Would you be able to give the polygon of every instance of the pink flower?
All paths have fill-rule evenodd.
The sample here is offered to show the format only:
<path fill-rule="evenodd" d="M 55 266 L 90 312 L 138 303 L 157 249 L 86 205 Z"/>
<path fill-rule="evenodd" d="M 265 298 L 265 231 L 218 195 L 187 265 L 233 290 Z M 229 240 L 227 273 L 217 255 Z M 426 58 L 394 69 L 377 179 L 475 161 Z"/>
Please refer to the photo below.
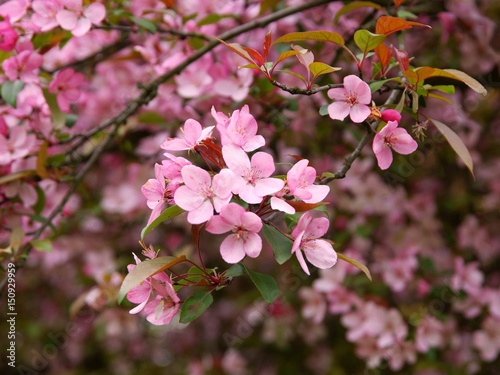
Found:
<path fill-rule="evenodd" d="M 57 102 L 62 112 L 69 112 L 69 102 L 75 102 L 79 98 L 81 93 L 80 89 L 85 80 L 83 74 L 74 72 L 74 70 L 70 68 L 60 71 L 49 85 L 49 92 L 53 93 L 57 93 Z"/>
<path fill-rule="evenodd" d="M 18 34 L 13 28 L 8 17 L 4 21 L 0 22 L 0 50 L 7 52 L 9 52 L 13 50 L 18 38 Z"/>
<path fill-rule="evenodd" d="M 0 134 L 0 165 L 8 165 L 15 160 L 25 157 L 30 152 L 35 145 L 36 141 L 36 137 L 34 135 L 28 134 L 26 128 L 21 126 L 11 128 L 9 138 L 6 138 L 4 135 Z"/>
<path fill-rule="evenodd" d="M 297 225 L 292 232 L 292 237 L 295 239 L 292 247 L 292 254 L 295 253 L 300 264 L 305 273 L 310 275 L 308 267 L 304 259 L 302 252 L 303 251 L 308 261 L 318 268 L 323 269 L 329 268 L 335 265 L 337 261 L 337 255 L 331 244 L 327 241 L 319 238 L 327 232 L 329 225 L 328 219 L 324 218 L 313 218 L 308 211 L 301 216 Z"/>
<path fill-rule="evenodd" d="M 417 149 L 418 145 L 416 141 L 410 136 L 406 130 L 402 128 L 398 128 L 398 123 L 395 121 L 389 121 L 382 129 L 380 132 L 375 135 L 372 147 L 378 162 L 379 167 L 383 170 L 387 169 L 392 164 L 393 158 L 391 150 L 392 149 L 398 153 L 405 155 L 412 153 Z"/>
<path fill-rule="evenodd" d="M 180 184 L 183 183 L 181 172 L 182 168 L 187 165 L 193 164 L 188 160 L 182 157 L 177 157 L 169 153 L 163 153 L 169 160 L 162 160 L 162 170 L 163 176 L 167 179 L 172 183 Z"/>
<path fill-rule="evenodd" d="M 30 0 L 13 0 L 4 2 L 0 6 L 0 15 L 5 18 L 9 17 L 10 21 L 15 23 L 21 19 L 27 12 L 30 4 Z"/>
<path fill-rule="evenodd" d="M 148 221 L 148 225 L 160 215 L 163 209 L 165 203 L 174 204 L 173 196 L 178 185 L 169 183 L 167 186 L 165 177 L 162 171 L 162 166 L 158 164 L 155 164 L 155 179 L 149 179 L 141 188 L 141 192 L 146 198 L 148 207 L 153 210 Z"/>
<path fill-rule="evenodd" d="M 82 5 L 82 0 L 61 0 L 66 9 L 59 10 L 56 15 L 56 20 L 63 29 L 71 31 L 72 34 L 77 37 L 85 35 L 90 29 L 92 24 L 99 24 L 106 17 L 106 10 L 103 4 L 95 2 L 84 8 Z"/>
<path fill-rule="evenodd" d="M 480 353 L 480 357 L 485 361 L 491 362 L 495 360 L 498 356 L 500 352 L 500 320 L 495 318 L 489 315 L 482 323 L 482 329 L 478 331 L 474 332 L 472 340 L 474 347 L 478 349 Z"/>
<path fill-rule="evenodd" d="M 31 19 L 34 24 L 39 27 L 41 31 L 48 31 L 58 26 L 59 24 L 56 18 L 58 12 L 63 9 L 63 5 L 61 4 L 60 0 L 35 0 L 32 4 L 32 8 L 34 12 Z"/>
<path fill-rule="evenodd" d="M 153 300 L 149 301 L 144 308 L 144 311 L 147 315 L 146 319 L 151 323 L 155 325 L 165 325 L 170 323 L 180 307 L 180 300 L 173 288 L 171 281 L 164 283 L 163 286 L 164 291 L 156 296 Z"/>
<path fill-rule="evenodd" d="M 284 187 L 284 181 L 276 178 L 268 178 L 275 170 L 274 162 L 271 155 L 264 152 L 258 152 L 254 154 L 250 160 L 247 154 L 240 148 L 234 145 L 228 145 L 222 147 L 222 153 L 225 161 L 228 167 L 235 176 L 235 182 L 232 191 L 247 203 L 254 204 L 260 203 L 265 196 L 278 192 Z"/>
<path fill-rule="evenodd" d="M 298 162 L 291 168 L 287 174 L 287 182 L 290 189 L 290 194 L 291 194 L 307 203 L 317 203 L 323 200 L 331 189 L 328 186 L 320 185 L 314 185 L 317 175 L 316 171 L 312 166 L 308 166 L 309 162 L 306 158 Z"/>
<path fill-rule="evenodd" d="M 162 143 L 161 148 L 170 151 L 174 151 L 189 150 L 194 148 L 198 144 L 205 139 L 211 136 L 214 126 L 206 127 L 208 128 L 203 129 L 200 123 L 193 119 L 188 119 L 185 123 L 183 128 L 181 128 L 184 138 L 177 137 L 175 138 L 168 138 Z"/>
<path fill-rule="evenodd" d="M 367 83 L 363 81 L 355 75 L 349 75 L 344 78 L 344 88 L 333 88 L 328 91 L 328 96 L 332 99 L 339 100 L 328 106 L 328 111 L 330 118 L 338 120 L 344 120 L 347 115 L 350 115 L 351 120 L 356 123 L 360 123 L 367 119 L 371 112 L 370 108 L 368 106 L 371 100 L 371 92 Z"/>
<path fill-rule="evenodd" d="M 214 107 L 212 107 L 212 115 L 217 122 L 217 129 L 221 136 L 221 142 L 223 146 L 233 144 L 240 147 L 247 152 L 253 151 L 261 147 L 265 144 L 264 138 L 260 135 L 256 135 L 258 127 L 257 123 L 254 117 L 250 114 L 248 105 L 246 105 L 240 110 L 235 110 L 232 114 L 230 118 L 216 112 Z"/>
<path fill-rule="evenodd" d="M 33 52 L 29 50 L 23 50 L 18 54 L 10 57 L 3 62 L 2 65 L 5 75 L 11 80 L 15 80 L 19 79 L 26 83 L 33 82 L 38 82 L 38 76 L 35 71 L 43 64 L 43 59 L 42 55 Z"/>
<path fill-rule="evenodd" d="M 221 234 L 230 231 L 234 232 L 225 238 L 220 247 L 221 257 L 228 263 L 237 263 L 243 259 L 246 255 L 253 258 L 257 257 L 260 253 L 262 248 L 262 238 L 257 234 L 262 228 L 262 221 L 255 213 L 246 211 L 243 207 L 236 203 L 230 203 L 223 207 L 219 215 L 211 217 L 206 226 L 207 231 L 214 234 Z"/>
<path fill-rule="evenodd" d="M 188 222 L 192 224 L 200 224 L 205 222 L 213 216 L 214 208 L 218 213 L 232 198 L 231 190 L 233 183 L 233 178 L 228 169 L 221 170 L 220 173 L 211 178 L 208 172 L 194 165 L 187 165 L 182 168 L 181 173 L 185 185 L 179 187 L 176 191 L 174 197 L 175 203 L 184 210 L 189 211 L 187 218 Z"/>

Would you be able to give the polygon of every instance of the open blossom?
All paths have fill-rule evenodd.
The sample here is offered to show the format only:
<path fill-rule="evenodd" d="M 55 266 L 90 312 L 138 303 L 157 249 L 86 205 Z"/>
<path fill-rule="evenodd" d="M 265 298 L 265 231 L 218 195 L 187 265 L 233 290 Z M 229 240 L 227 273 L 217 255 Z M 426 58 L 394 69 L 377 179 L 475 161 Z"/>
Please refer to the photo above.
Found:
<path fill-rule="evenodd" d="M 73 69 L 69 68 L 60 71 L 49 85 L 49 91 L 52 93 L 57 93 L 57 102 L 62 112 L 68 112 L 70 108 L 69 109 L 70 102 L 75 102 L 79 98 L 81 93 L 80 89 L 85 80 L 83 74 L 76 72 Z"/>
<path fill-rule="evenodd" d="M 184 137 L 168 138 L 162 143 L 161 148 L 170 151 L 176 151 L 189 150 L 194 148 L 198 144 L 205 139 L 211 136 L 214 126 L 212 126 L 202 129 L 201 124 L 197 121 L 193 119 L 188 119 L 185 123 L 183 128 L 181 128 L 181 132 L 183 133 Z"/>
<path fill-rule="evenodd" d="M 24 50 L 15 55 L 10 57 L 3 62 L 2 65 L 5 75 L 11 80 L 15 80 L 19 79 L 26 83 L 31 82 L 38 82 L 38 75 L 36 70 L 42 66 L 43 62 L 43 56 L 30 50 Z"/>
<path fill-rule="evenodd" d="M 212 115 L 217 122 L 217 129 L 221 136 L 221 142 L 223 146 L 231 144 L 237 145 L 247 152 L 253 151 L 261 147 L 265 144 L 264 138 L 260 135 L 256 135 L 258 128 L 255 118 L 250 114 L 248 105 L 246 105 L 240 110 L 235 110 L 229 119 L 221 113 L 217 113 L 214 107 L 212 107 Z"/>
<path fill-rule="evenodd" d="M 398 153 L 405 155 L 412 153 L 417 149 L 418 145 L 416 141 L 411 137 L 405 129 L 398 127 L 398 122 L 394 121 L 389 121 L 382 129 L 381 131 L 376 134 L 373 143 L 373 150 L 378 162 L 379 167 L 383 170 L 387 169 L 392 164 L 393 158 L 391 148 Z"/>
<path fill-rule="evenodd" d="M 58 11 L 56 15 L 56 20 L 63 29 L 71 31 L 72 34 L 77 37 L 85 35 L 90 29 L 92 24 L 99 25 L 106 15 L 106 10 L 103 4 L 96 2 L 92 3 L 86 7 L 83 7 L 82 0 L 61 0 L 65 8 Z"/>
<path fill-rule="evenodd" d="M 13 28 L 8 17 L 4 21 L 0 22 L 0 50 L 7 52 L 9 52 L 13 50 L 18 38 L 18 34 Z"/>
<path fill-rule="evenodd" d="M 488 316 L 482 323 L 482 329 L 474 332 L 472 340 L 474 346 L 480 353 L 481 358 L 485 361 L 494 361 L 498 356 L 500 352 L 500 319 L 496 318 L 492 316 Z"/>
<path fill-rule="evenodd" d="M 162 166 L 158 164 L 155 164 L 155 179 L 149 179 L 141 188 L 141 192 L 146 198 L 148 207 L 153 210 L 148 221 L 148 225 L 160 215 L 165 203 L 173 204 L 173 195 L 175 191 L 171 188 L 175 188 L 179 185 L 167 186 L 165 178 L 162 172 Z"/>
<path fill-rule="evenodd" d="M 34 24 L 39 27 L 41 31 L 48 31 L 58 26 L 59 24 L 56 18 L 58 12 L 64 8 L 60 0 L 34 0 L 31 6 L 34 12 L 31 19 Z"/>
<path fill-rule="evenodd" d="M 16 126 L 11 129 L 9 137 L 6 137 L 0 133 L 0 165 L 8 165 L 15 160 L 25 157 L 30 152 L 31 152 L 36 143 L 36 137 L 31 134 L 27 134 L 26 128 L 22 126 Z"/>
<path fill-rule="evenodd" d="M 232 189 L 233 193 L 237 194 L 246 202 L 252 204 L 260 203 L 265 196 L 278 192 L 284 187 L 284 181 L 277 178 L 270 178 L 275 169 L 274 161 L 271 155 L 264 152 L 258 152 L 253 155 L 251 159 L 248 156 L 241 148 L 233 145 L 228 145 L 222 147 L 222 153 L 225 161 L 228 167 L 235 177 L 234 184 Z"/>
<path fill-rule="evenodd" d="M 174 200 L 177 205 L 188 212 L 187 221 L 192 224 L 200 224 L 205 222 L 213 216 L 214 211 L 219 212 L 232 198 L 231 190 L 233 183 L 233 178 L 228 169 L 223 169 L 216 175 L 212 179 L 208 172 L 194 165 L 187 165 L 182 168 L 181 173 L 185 185 L 179 187 L 176 191 L 174 196 Z"/>
<path fill-rule="evenodd" d="M 290 194 L 307 203 L 317 203 L 323 200 L 331 189 L 325 185 L 314 185 L 317 175 L 316 171 L 313 167 L 308 166 L 309 162 L 306 158 L 296 163 L 287 173 L 287 185 Z M 291 214 L 295 213 L 295 209 L 283 199 L 282 200 L 279 192 L 278 194 L 271 198 L 271 208 L 279 210 Z"/>
<path fill-rule="evenodd" d="M 165 273 L 161 272 L 143 281 L 137 286 L 131 289 L 127 294 L 127 298 L 130 302 L 139 304 L 129 312 L 131 314 L 136 314 L 144 310 L 147 320 L 151 323 L 157 325 L 169 324 L 180 307 L 180 300 L 173 288 L 171 279 Z M 139 258 L 134 254 L 136 265 L 141 262 Z M 130 273 L 135 265 L 130 265 L 127 268 Z M 150 254 L 150 258 L 154 258 L 157 254 Z"/>
<path fill-rule="evenodd" d="M 328 91 L 328 96 L 336 101 L 328 106 L 328 113 L 331 118 L 335 120 L 343 120 L 349 115 L 352 121 L 356 123 L 360 123 L 367 119 L 371 113 L 369 105 L 371 100 L 371 92 L 367 83 L 363 81 L 355 75 L 349 75 L 344 78 L 344 88 L 333 88 Z"/>
<path fill-rule="evenodd" d="M 223 207 L 219 215 L 211 217 L 206 226 L 207 231 L 214 234 L 222 234 L 230 231 L 234 233 L 226 237 L 222 243 L 220 249 L 222 258 L 228 263 L 237 263 L 243 259 L 246 255 L 253 258 L 257 257 L 260 253 L 262 248 L 262 238 L 257 234 L 262 228 L 262 221 L 255 213 L 246 211 L 243 207 L 236 203 L 230 203 Z"/>
<path fill-rule="evenodd" d="M 308 267 L 304 259 L 302 252 L 304 252 L 305 256 L 309 262 L 318 268 L 323 269 L 329 268 L 335 265 L 337 261 L 337 255 L 330 242 L 319 238 L 327 232 L 329 225 L 329 221 L 325 218 L 313 218 L 309 212 L 305 212 L 300 218 L 297 225 L 292 232 L 292 237 L 295 239 L 292 247 L 292 254 L 295 253 L 300 264 L 305 273 L 310 274 Z"/>

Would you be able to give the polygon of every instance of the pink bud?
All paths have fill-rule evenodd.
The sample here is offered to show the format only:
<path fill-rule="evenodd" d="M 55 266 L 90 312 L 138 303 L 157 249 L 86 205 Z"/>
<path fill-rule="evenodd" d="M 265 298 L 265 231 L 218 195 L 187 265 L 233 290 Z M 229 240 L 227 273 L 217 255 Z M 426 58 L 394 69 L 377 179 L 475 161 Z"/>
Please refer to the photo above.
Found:
<path fill-rule="evenodd" d="M 401 115 L 398 111 L 391 109 L 386 109 L 388 110 L 384 110 L 381 114 L 381 117 L 382 121 L 386 122 L 386 123 L 390 121 L 395 121 L 399 123 L 401 119 Z"/>
<path fill-rule="evenodd" d="M 7 52 L 9 52 L 13 50 L 18 38 L 18 35 L 11 25 L 9 18 L 8 17 L 2 22 L 0 22 L 0 50 Z"/>

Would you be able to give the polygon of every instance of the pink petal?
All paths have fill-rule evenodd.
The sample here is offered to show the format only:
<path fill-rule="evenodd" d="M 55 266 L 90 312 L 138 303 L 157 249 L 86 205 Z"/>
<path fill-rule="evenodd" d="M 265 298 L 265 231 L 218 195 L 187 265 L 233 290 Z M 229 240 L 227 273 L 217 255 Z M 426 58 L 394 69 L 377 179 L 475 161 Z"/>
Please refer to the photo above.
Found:
<path fill-rule="evenodd" d="M 366 82 L 362 81 L 358 84 L 356 91 L 357 97 L 358 102 L 362 104 L 370 104 L 372 98 L 371 91 L 369 86 Z"/>
<path fill-rule="evenodd" d="M 252 212 L 244 212 L 241 214 L 241 219 L 240 221 L 242 225 L 247 231 L 252 232 L 258 233 L 262 228 L 262 221 L 259 216 Z M 238 207 L 240 207 L 244 210 L 241 206 Z"/>
<path fill-rule="evenodd" d="M 380 130 L 379 134 L 383 136 L 387 136 L 393 132 L 398 126 L 398 122 L 394 121 L 390 121 Z"/>
<path fill-rule="evenodd" d="M 307 227 L 305 231 L 305 236 L 310 239 L 313 239 L 322 237 L 328 230 L 330 224 L 328 219 L 324 217 L 320 217 L 322 218 L 316 218 L 312 220 L 311 221 Z"/>
<path fill-rule="evenodd" d="M 241 179 L 236 179 L 233 173 L 229 170 L 225 168 L 221 170 L 218 174 L 213 177 L 212 187 L 214 192 L 216 196 L 224 199 L 230 196 L 232 191 L 234 187 L 238 185 L 238 184 Z"/>
<path fill-rule="evenodd" d="M 77 22 L 76 27 L 74 27 L 71 31 L 71 32 L 74 36 L 79 37 L 84 35 L 87 34 L 90 29 L 92 25 L 91 21 L 86 18 L 82 17 Z"/>
<path fill-rule="evenodd" d="M 242 240 L 238 238 L 234 233 L 225 238 L 221 245 L 220 250 L 221 255 L 224 260 L 228 263 L 232 264 L 237 263 L 242 260 L 245 256 L 245 252 L 243 246 L 244 244 Z"/>
<path fill-rule="evenodd" d="M 202 193 L 208 190 L 212 183 L 211 178 L 208 172 L 201 168 L 193 165 L 187 165 L 182 168 L 181 173 L 184 182 L 187 187 L 194 191 Z"/>
<path fill-rule="evenodd" d="M 276 178 L 264 178 L 256 181 L 255 186 L 255 193 L 260 196 L 263 197 L 267 195 L 271 195 L 281 190 L 284 186 L 284 181 L 280 179 Z"/>
<path fill-rule="evenodd" d="M 191 211 L 201 206 L 206 199 L 205 197 L 199 194 L 190 189 L 186 186 L 180 186 L 176 191 L 174 195 L 174 200 L 177 205 L 183 209 L 187 211 Z"/>
<path fill-rule="evenodd" d="M 350 107 L 347 103 L 338 101 L 340 102 L 335 102 L 329 105 L 327 108 L 329 116 L 334 120 L 344 120 L 350 112 Z"/>
<path fill-rule="evenodd" d="M 187 220 L 190 224 L 200 224 L 205 222 L 209 220 L 213 215 L 213 207 L 209 200 L 207 200 L 202 203 L 202 205 L 188 213 Z"/>
<path fill-rule="evenodd" d="M 253 151 L 265 145 L 265 140 L 263 136 L 259 135 L 255 135 L 246 141 L 246 142 L 242 147 L 244 151 L 249 152 Z"/>
<path fill-rule="evenodd" d="M 329 186 L 321 185 L 310 185 L 307 189 L 312 195 L 313 196 L 309 199 L 302 199 L 307 203 L 316 203 L 320 202 L 327 196 L 330 191 L 330 190 Z"/>
<path fill-rule="evenodd" d="M 328 91 L 328 97 L 335 100 L 344 101 L 347 95 L 347 92 L 345 88 L 333 88 Z"/>
<path fill-rule="evenodd" d="M 188 119 L 185 123 L 183 128 L 184 138 L 186 142 L 187 145 L 191 148 L 195 146 L 200 138 L 202 133 L 202 128 L 201 124 L 197 121 L 193 119 Z"/>
<path fill-rule="evenodd" d="M 310 272 L 304 258 L 301 250 L 299 248 L 299 250 L 295 252 L 297 259 L 300 265 L 304 272 L 308 275 L 310 275 Z"/>
<path fill-rule="evenodd" d="M 234 145 L 226 145 L 222 147 L 222 152 L 224 160 L 230 170 L 241 176 L 251 167 L 249 158 L 247 154 L 240 148 Z"/>
<path fill-rule="evenodd" d="M 246 241 L 244 241 L 244 250 L 246 254 L 247 255 L 252 258 L 256 258 L 260 253 L 262 249 L 262 240 L 260 236 L 258 234 L 254 233 L 248 233 L 247 236 Z"/>
<path fill-rule="evenodd" d="M 84 16 L 90 20 L 93 24 L 97 24 L 99 23 L 105 18 L 106 14 L 106 9 L 103 4 L 99 3 L 91 3 L 84 11 Z"/>
<path fill-rule="evenodd" d="M 371 113 L 371 111 L 369 107 L 363 104 L 355 104 L 350 110 L 350 117 L 352 121 L 356 123 L 360 123 L 367 119 L 368 117 Z"/>
<path fill-rule="evenodd" d="M 293 214 L 295 213 L 295 209 L 284 200 L 276 197 L 272 197 L 270 201 L 271 203 L 271 208 L 274 210 L 278 210 L 289 214 Z"/>
<path fill-rule="evenodd" d="M 76 27 L 78 19 L 76 13 L 70 11 L 65 9 L 61 10 L 59 10 L 56 15 L 56 18 L 58 22 L 61 27 L 62 28 L 66 30 L 71 30 Z"/>
<path fill-rule="evenodd" d="M 224 220 L 222 218 L 220 215 L 216 215 L 211 217 L 209 221 L 207 223 L 205 228 L 209 233 L 216 234 L 220 234 L 225 233 L 229 231 L 233 228 L 233 225 L 228 223 Z"/>
<path fill-rule="evenodd" d="M 392 152 L 388 146 L 384 146 L 386 147 L 381 148 L 378 153 L 375 154 L 380 169 L 384 170 L 388 169 L 391 164 L 392 164 L 393 158 Z"/>
<path fill-rule="evenodd" d="M 343 81 L 344 87 L 347 92 L 357 93 L 359 84 L 363 82 L 360 78 L 354 75 L 350 75 L 345 77 Z"/>
<path fill-rule="evenodd" d="M 221 217 L 224 221 L 232 226 L 242 226 L 242 216 L 247 212 L 243 207 L 236 203 L 228 203 L 221 211 Z"/>
<path fill-rule="evenodd" d="M 314 242 L 315 246 L 313 248 L 309 248 L 305 251 L 305 255 L 308 261 L 312 264 L 318 268 L 323 269 L 329 268 L 333 266 L 337 263 L 337 255 L 335 251 L 330 243 L 324 240 L 315 240 Z"/>
<path fill-rule="evenodd" d="M 255 172 L 256 176 L 261 178 L 264 177 L 270 177 L 275 170 L 275 167 L 273 158 L 270 154 L 263 152 L 258 152 L 252 156 L 251 161 L 251 165 Z"/>
<path fill-rule="evenodd" d="M 237 193 L 240 197 L 241 199 L 250 204 L 258 204 L 262 202 L 263 196 L 258 194 L 255 192 L 255 188 L 251 185 L 250 184 L 246 184 L 246 185 L 241 186 Z"/>
<path fill-rule="evenodd" d="M 313 220 L 311 215 L 309 212 L 305 212 L 300 218 L 297 224 L 297 226 L 293 229 L 292 233 L 292 237 L 296 239 L 301 233 L 305 231 L 312 221 Z"/>
<path fill-rule="evenodd" d="M 186 140 L 181 138 L 167 138 L 161 145 L 160 147 L 165 150 L 170 151 L 177 151 L 188 150 L 192 147 L 191 146 L 187 144 Z"/>

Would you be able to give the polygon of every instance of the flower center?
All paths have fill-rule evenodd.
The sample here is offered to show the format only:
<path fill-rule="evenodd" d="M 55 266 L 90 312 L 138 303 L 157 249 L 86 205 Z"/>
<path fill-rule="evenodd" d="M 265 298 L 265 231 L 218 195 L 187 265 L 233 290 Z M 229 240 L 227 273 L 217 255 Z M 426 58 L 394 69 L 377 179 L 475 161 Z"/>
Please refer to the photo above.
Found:
<path fill-rule="evenodd" d="M 391 135 L 384 137 L 384 141 L 386 145 L 392 148 L 397 142 L 398 138 Z"/>
<path fill-rule="evenodd" d="M 357 104 L 359 103 L 357 98 L 357 94 L 355 93 L 349 92 L 349 95 L 346 95 L 345 100 L 346 103 L 350 105 L 350 107 L 352 107 Z"/>

